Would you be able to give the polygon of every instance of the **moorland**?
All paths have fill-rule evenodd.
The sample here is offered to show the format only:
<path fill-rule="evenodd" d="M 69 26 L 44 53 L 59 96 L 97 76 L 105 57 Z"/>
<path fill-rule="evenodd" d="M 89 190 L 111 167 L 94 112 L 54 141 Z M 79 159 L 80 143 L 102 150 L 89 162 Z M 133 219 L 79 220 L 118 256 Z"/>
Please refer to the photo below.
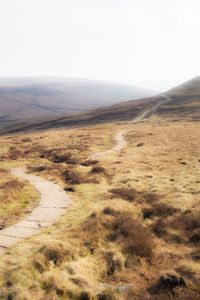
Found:
<path fill-rule="evenodd" d="M 168 94 L 168 101 L 159 105 L 156 109 L 139 110 L 135 117 L 79 126 L 75 127 L 45 128 L 29 132 L 25 131 L 13 134 L 5 134 L 0 136 L 0 159 L 1 169 L 0 196 L 1 226 L 2 230 L 25 219 L 35 207 L 39 205 L 41 196 L 31 182 L 13 175 L 12 169 L 23 169 L 27 174 L 37 176 L 58 185 L 70 199 L 70 204 L 55 223 L 40 229 L 37 234 L 31 235 L 10 246 L 1 246 L 0 271 L 0 299 L 96 299 L 101 300 L 120 299 L 200 299 L 200 270 L 199 266 L 200 252 L 200 203 L 199 196 L 200 158 L 199 149 L 200 145 L 199 100 L 189 95 L 181 104 L 176 95 Z M 154 99 L 154 105 L 158 105 L 158 99 Z"/>

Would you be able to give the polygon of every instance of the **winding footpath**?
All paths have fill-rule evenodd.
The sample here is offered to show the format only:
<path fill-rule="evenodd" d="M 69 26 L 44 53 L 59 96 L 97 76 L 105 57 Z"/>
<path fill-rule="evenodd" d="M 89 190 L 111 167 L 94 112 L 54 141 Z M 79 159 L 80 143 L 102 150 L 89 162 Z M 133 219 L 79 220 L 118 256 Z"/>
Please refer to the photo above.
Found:
<path fill-rule="evenodd" d="M 4 229 L 0 230 L 0 254 L 4 253 L 6 249 L 10 247 L 16 243 L 22 241 L 27 238 L 31 236 L 40 232 L 40 230 L 44 228 L 54 224 L 65 213 L 66 209 L 69 205 L 70 201 L 69 197 L 63 189 L 56 184 L 43 178 L 42 177 L 26 173 L 25 169 L 19 168 L 11 168 L 11 174 L 16 177 L 23 179 L 27 181 L 34 186 L 39 193 L 41 198 L 40 204 L 25 218 L 17 223 Z M 127 144 L 123 136 L 123 132 L 120 132 L 115 135 L 115 146 L 112 148 L 103 152 L 96 153 L 89 158 L 99 158 L 103 157 L 109 153 L 118 152 L 122 150 Z"/>
<path fill-rule="evenodd" d="M 124 136 L 125 130 L 124 132 L 120 132 L 115 135 L 115 146 L 110 149 L 100 152 L 92 154 L 89 158 L 90 159 L 102 159 L 106 156 L 114 153 L 115 152 L 119 152 L 128 145 L 127 144 L 127 143 L 125 139 L 124 140 Z M 160 97 L 162 97 L 164 100 L 158 103 L 150 109 L 145 111 L 134 120 L 133 119 L 133 123 L 138 123 L 155 112 L 156 112 L 159 107 L 163 104 L 164 104 L 170 101 L 172 99 L 165 94 L 161 94 Z"/>
<path fill-rule="evenodd" d="M 90 156 L 89 159 L 101 159 L 105 157 L 106 155 L 116 153 L 114 152 L 119 152 L 128 145 L 125 139 L 124 138 L 124 132 L 120 132 L 115 135 L 115 146 L 110 149 L 100 152 L 95 153 Z"/>
<path fill-rule="evenodd" d="M 64 190 L 56 184 L 43 178 L 42 177 L 30 174 L 27 174 L 25 170 L 20 168 L 15 168 L 10 170 L 12 175 L 25 180 L 32 184 L 36 189 L 39 193 L 41 198 L 40 204 L 25 218 L 21 221 L 15 224 L 4 229 L 0 230 L 0 253 L 3 253 L 7 248 L 11 246 L 17 242 L 21 241 L 33 235 L 38 233 L 41 229 L 49 226 L 55 223 L 65 212 L 70 202 L 70 198 L 69 198 Z"/>
<path fill-rule="evenodd" d="M 23 179 L 27 181 L 34 186 L 39 193 L 41 198 L 40 204 L 25 218 L 17 223 L 4 229 L 0 230 L 0 254 L 4 253 L 6 249 L 10 247 L 16 243 L 22 241 L 27 238 L 31 236 L 40 232 L 40 230 L 44 228 L 54 224 L 65 213 L 66 209 L 69 205 L 70 201 L 69 197 L 63 189 L 56 184 L 43 178 L 42 177 L 26 173 L 25 169 L 19 168 L 11 168 L 11 174 L 16 177 Z M 115 139 L 116 142 L 114 147 L 110 149 L 103 152 L 96 153 L 89 158 L 97 158 L 104 157 L 105 154 L 121 151 L 127 144 L 125 140 L 122 132 L 116 134 Z"/>
<path fill-rule="evenodd" d="M 0 230 L 0 254 L 4 253 L 6 249 L 18 242 L 22 241 L 27 238 L 35 234 L 39 233 L 40 230 L 53 224 L 59 220 L 59 219 L 65 212 L 70 203 L 70 198 L 63 189 L 56 184 L 39 176 L 27 174 L 25 170 L 21 168 L 11 168 L 11 174 L 16 177 L 23 179 L 27 181 L 34 186 L 39 193 L 41 198 L 40 204 L 28 215 L 22 220 L 15 224 L 4 229 Z M 115 145 L 110 149 L 100 152 L 95 153 L 88 158 L 90 159 L 102 159 L 106 156 L 114 153 L 119 152 L 127 146 L 127 143 L 124 137 L 125 130 L 121 132 L 118 132 L 115 136 Z M 163 104 L 170 101 L 170 98 L 166 95 L 161 95 L 165 100 L 155 105 L 154 107 L 147 111 L 145 111 L 132 122 L 137 123 L 144 119 L 153 113 Z"/>
<path fill-rule="evenodd" d="M 170 101 L 171 100 L 170 97 L 165 94 L 161 94 L 160 97 L 162 97 L 164 100 L 158 103 L 150 109 L 146 111 L 145 111 L 133 121 L 133 123 L 137 123 L 141 121 L 147 117 L 151 115 L 158 110 L 158 109 L 161 105 L 166 103 Z"/>

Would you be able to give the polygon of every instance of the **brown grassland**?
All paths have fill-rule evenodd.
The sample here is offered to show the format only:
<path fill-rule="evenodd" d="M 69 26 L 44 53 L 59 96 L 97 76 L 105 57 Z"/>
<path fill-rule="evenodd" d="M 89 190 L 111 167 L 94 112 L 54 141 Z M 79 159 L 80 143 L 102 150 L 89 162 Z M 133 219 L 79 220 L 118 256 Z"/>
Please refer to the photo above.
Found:
<path fill-rule="evenodd" d="M 19 219 L 23 218 L 24 215 L 29 213 L 39 202 L 39 197 L 36 191 L 31 185 L 27 183 L 14 178 L 12 176 L 7 169 L 3 167 L 4 168 L 0 168 L 0 229 L 2 229 L 9 225 L 13 224 Z"/>
<path fill-rule="evenodd" d="M 172 122 L 152 118 L 146 122 L 134 123 L 126 122 L 96 125 L 79 128 L 44 131 L 0 137 L 0 204 L 1 226 L 5 227 L 21 218 L 37 204 L 39 197 L 34 189 L 25 182 L 12 178 L 8 169 L 17 166 L 27 166 L 28 171 L 45 177 L 59 184 L 70 195 L 72 202 L 65 215 L 54 225 L 43 230 L 38 234 L 10 248 L 0 257 L 0 299 L 39 299 L 43 300 L 66 299 L 88 300 L 137 299 L 200 299 L 200 152 L 200 122 Z M 87 159 L 92 154 L 113 147 L 115 133 L 125 130 L 127 145 L 120 153 L 114 151 L 99 160 Z"/>

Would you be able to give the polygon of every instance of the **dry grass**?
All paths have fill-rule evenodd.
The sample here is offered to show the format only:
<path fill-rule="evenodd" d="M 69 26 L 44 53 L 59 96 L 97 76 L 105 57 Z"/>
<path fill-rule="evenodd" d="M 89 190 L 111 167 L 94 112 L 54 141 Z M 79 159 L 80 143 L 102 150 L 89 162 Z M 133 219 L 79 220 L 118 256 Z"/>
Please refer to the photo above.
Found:
<path fill-rule="evenodd" d="M 2 229 L 9 225 L 14 223 L 21 218 L 30 211 L 37 205 L 39 200 L 39 196 L 33 187 L 26 183 L 13 178 L 7 170 L 2 168 L 0 172 L 3 176 L 0 179 L 0 229 Z"/>
<path fill-rule="evenodd" d="M 135 189 L 131 188 L 116 188 L 109 191 L 115 196 L 119 197 L 123 199 L 131 202 L 138 198 L 138 193 Z"/>
<path fill-rule="evenodd" d="M 197 212 L 187 211 L 174 218 L 172 220 L 169 225 L 173 228 L 177 230 L 190 242 L 194 244 L 198 244 L 200 241 L 200 212 Z"/>
<path fill-rule="evenodd" d="M 1 164 L 0 174 L 8 176 L 3 166 L 29 165 L 29 171 L 37 173 L 60 184 L 71 196 L 73 204 L 57 224 L 44 230 L 38 235 L 13 247 L 10 252 L 1 257 L 0 298 L 5 299 L 90 299 L 169 299 L 169 293 L 151 295 L 149 289 L 159 281 L 162 272 L 175 271 L 184 278 L 188 288 L 179 291 L 180 299 L 197 299 L 199 292 L 198 288 L 200 275 L 198 270 L 199 256 L 199 212 L 200 208 L 199 195 L 199 160 L 200 134 L 199 123 L 161 123 L 147 123 L 136 124 L 107 124 L 75 129 L 31 133 L 28 141 L 26 136 L 1 137 L 1 147 L 0 152 Z M 100 162 L 96 160 L 88 160 L 91 154 L 105 150 L 112 146 L 114 133 L 128 128 L 130 132 L 125 136 L 129 146 L 120 153 L 111 153 Z M 14 193 L 19 193 L 20 198 L 16 198 L 19 204 L 21 197 L 21 186 L 13 188 Z M 179 299 L 177 290 L 173 299 Z M 148 218 L 143 218 L 143 213 L 147 213 Z M 1 182 L 2 188 L 7 181 Z M 1 192 L 6 193 L 6 186 Z M 12 187 L 7 190 L 11 193 Z"/>
<path fill-rule="evenodd" d="M 179 209 L 173 207 L 167 204 L 163 203 L 156 203 L 150 208 L 144 208 L 143 211 L 143 216 L 146 220 L 146 218 L 158 217 L 162 217 L 164 218 L 173 215 L 179 211 Z"/>
<path fill-rule="evenodd" d="M 82 164 L 80 165 L 85 166 L 92 166 L 97 164 L 100 162 L 97 160 L 86 160 L 80 163 Z"/>
<path fill-rule="evenodd" d="M 96 166 L 92 167 L 92 168 L 90 172 L 93 174 L 102 174 L 106 173 L 106 171 L 104 167 L 99 166 Z"/>
<path fill-rule="evenodd" d="M 129 256 L 134 256 L 134 255 L 150 259 L 153 254 L 154 242 L 153 237 L 148 229 L 137 220 L 133 219 L 133 217 L 127 213 L 123 213 L 125 214 L 121 214 L 114 219 L 111 225 L 111 232 L 108 237 L 109 241 L 118 242 L 122 247 L 122 252 Z"/>
<path fill-rule="evenodd" d="M 53 154 L 50 159 L 52 162 L 57 163 L 64 163 L 62 162 L 69 164 L 74 165 L 78 163 L 77 159 L 73 158 L 71 153 L 65 153 L 63 154 Z"/>
<path fill-rule="evenodd" d="M 64 182 L 74 185 L 77 185 L 87 183 L 92 183 L 97 184 L 100 182 L 94 177 L 92 177 L 88 175 L 82 175 L 70 169 L 66 169 L 68 170 L 63 171 L 62 176 L 64 180 Z"/>

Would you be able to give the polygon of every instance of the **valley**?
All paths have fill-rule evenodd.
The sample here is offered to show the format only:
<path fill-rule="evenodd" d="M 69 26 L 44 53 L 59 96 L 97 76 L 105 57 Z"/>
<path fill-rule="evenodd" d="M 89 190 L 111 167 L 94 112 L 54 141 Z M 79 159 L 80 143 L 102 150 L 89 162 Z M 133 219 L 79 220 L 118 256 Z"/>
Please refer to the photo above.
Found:
<path fill-rule="evenodd" d="M 50 118 L 62 117 L 65 115 L 70 116 L 75 114 L 79 114 L 83 112 L 101 107 L 115 104 L 124 101 L 133 100 L 157 94 L 157 92 L 150 90 L 132 86 L 95 80 L 79 79 L 56 77 L 21 77 L 17 78 L 0 78 L 0 130 L 11 125 L 15 127 L 18 123 L 31 123 L 47 121 Z"/>
<path fill-rule="evenodd" d="M 185 118 L 190 121 L 198 121 L 200 117 L 200 102 L 199 93 L 200 77 L 196 77 L 187 82 L 166 92 L 153 97 L 146 98 L 118 103 L 113 105 L 86 111 L 78 114 L 66 115 L 56 118 L 48 118 L 45 120 L 36 121 L 30 120 L 24 123 L 19 122 L 13 125 L 5 126 L 0 130 L 0 133 L 13 133 L 23 131 L 29 131 L 49 129 L 53 128 L 72 127 L 77 127 L 96 124 L 115 122 L 123 122 L 130 121 L 136 122 L 142 120 L 143 118 L 158 119 L 169 119 L 169 121 L 174 122 L 181 120 Z"/>

